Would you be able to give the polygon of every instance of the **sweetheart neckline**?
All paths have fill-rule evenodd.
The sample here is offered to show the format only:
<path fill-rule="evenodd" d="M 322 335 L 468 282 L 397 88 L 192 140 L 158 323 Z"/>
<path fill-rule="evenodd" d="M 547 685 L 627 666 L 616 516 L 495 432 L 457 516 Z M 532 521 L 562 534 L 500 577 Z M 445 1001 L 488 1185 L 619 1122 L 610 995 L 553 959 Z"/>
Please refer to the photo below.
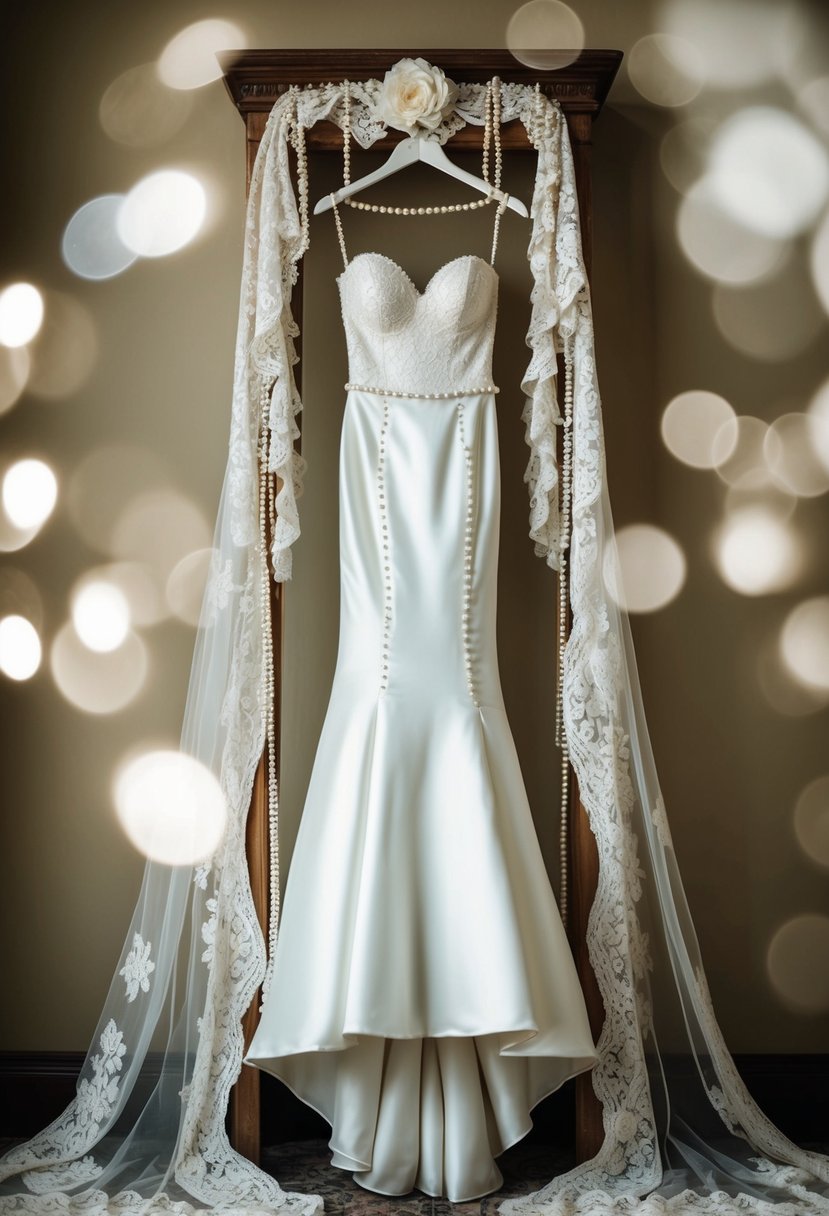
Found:
<path fill-rule="evenodd" d="M 492 272 L 496 279 L 500 282 L 500 276 L 492 263 L 475 253 L 468 253 L 460 255 L 441 265 L 432 275 L 422 292 L 417 286 L 404 268 L 390 256 L 377 251 L 364 251 L 357 254 L 349 260 L 348 264 L 340 274 L 336 276 L 337 284 L 343 279 L 352 265 L 361 258 L 372 257 L 377 257 L 394 267 L 400 272 L 411 287 L 419 299 L 424 299 L 435 281 L 445 270 L 459 262 L 466 260 L 478 261 Z"/>

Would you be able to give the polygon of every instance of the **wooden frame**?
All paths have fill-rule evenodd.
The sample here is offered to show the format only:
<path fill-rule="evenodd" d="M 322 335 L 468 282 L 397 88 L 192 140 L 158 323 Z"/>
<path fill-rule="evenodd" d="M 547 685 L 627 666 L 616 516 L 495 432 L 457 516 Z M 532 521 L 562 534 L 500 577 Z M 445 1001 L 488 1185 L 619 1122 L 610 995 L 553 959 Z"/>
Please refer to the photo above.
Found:
<path fill-rule="evenodd" d="M 585 266 L 590 277 L 592 257 L 592 196 L 590 162 L 593 121 L 597 118 L 622 59 L 621 50 L 587 50 L 560 68 L 542 71 L 524 66 L 509 52 L 494 50 L 404 50 L 291 50 L 230 52 L 220 56 L 227 90 L 245 122 L 247 145 L 247 184 L 270 110 L 289 85 L 323 84 L 331 80 L 380 78 L 400 58 L 422 56 L 443 69 L 452 79 L 483 82 L 496 75 L 506 82 L 540 84 L 546 95 L 557 98 L 566 117 L 574 156 Z M 594 1036 L 599 1035 L 605 1013 L 586 948 L 586 928 L 598 878 L 598 855 L 586 812 L 580 801 L 575 773 L 571 771 L 569 815 L 571 913 L 569 934 Z M 245 835 L 253 897 L 262 929 L 267 932 L 269 879 L 267 783 L 267 764 L 274 764 L 279 775 L 279 724 L 281 707 L 284 587 L 271 579 L 277 755 L 263 755 L 255 779 Z M 231 1138 L 238 1151 L 257 1163 L 260 1157 L 260 1076 L 256 1070 L 244 1067 L 231 1095 Z M 589 1072 L 576 1077 L 576 1152 L 579 1161 L 594 1155 L 603 1141 L 601 1107 L 594 1095 Z M 317 151 L 339 151 L 342 147 L 342 133 L 334 123 L 320 122 L 306 133 L 307 149 Z M 533 151 L 522 124 L 516 120 L 503 126 L 502 145 L 505 150 Z M 458 149 L 481 146 L 482 129 L 468 124 L 448 142 Z M 258 1023 L 260 998 L 258 991 L 243 1021 L 246 1048 Z M 292 299 L 293 315 L 302 317 L 302 265 Z M 373 145 L 375 149 L 390 148 L 402 135 L 394 131 Z M 296 369 L 298 388 L 301 384 L 301 360 Z M 563 385 L 563 369 L 560 365 L 559 385 Z"/>

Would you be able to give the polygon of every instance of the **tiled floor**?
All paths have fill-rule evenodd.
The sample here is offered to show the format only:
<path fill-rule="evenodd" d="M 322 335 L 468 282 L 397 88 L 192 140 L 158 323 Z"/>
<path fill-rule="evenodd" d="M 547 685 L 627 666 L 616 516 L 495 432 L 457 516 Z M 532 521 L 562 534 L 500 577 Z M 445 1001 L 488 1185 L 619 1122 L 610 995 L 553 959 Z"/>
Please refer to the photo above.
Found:
<path fill-rule="evenodd" d="M 331 1165 L 327 1139 L 316 1139 L 285 1144 L 268 1150 L 263 1154 L 262 1166 L 278 1178 L 283 1189 L 322 1195 L 327 1216 L 451 1216 L 492 1216 L 501 1201 L 513 1195 L 525 1195 L 541 1187 L 572 1164 L 567 1155 L 527 1138 L 497 1158 L 498 1165 L 504 1177 L 504 1183 L 498 1191 L 473 1202 L 453 1204 L 444 1199 L 434 1199 L 418 1191 L 413 1191 L 407 1196 L 384 1197 L 359 1186 L 348 1172 Z"/>

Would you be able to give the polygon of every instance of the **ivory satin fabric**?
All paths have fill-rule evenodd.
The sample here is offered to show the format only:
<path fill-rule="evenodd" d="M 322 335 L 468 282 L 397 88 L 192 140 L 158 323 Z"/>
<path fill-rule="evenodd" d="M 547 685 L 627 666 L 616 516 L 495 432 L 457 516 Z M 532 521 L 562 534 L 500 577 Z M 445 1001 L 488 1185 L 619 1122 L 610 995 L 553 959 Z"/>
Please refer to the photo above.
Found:
<path fill-rule="evenodd" d="M 447 263 L 420 293 L 402 269 L 382 255 L 359 255 L 339 278 L 352 381 L 411 391 L 397 398 L 353 389 L 348 392 L 340 446 L 340 638 L 335 676 L 284 895 L 271 987 L 246 1060 L 278 1077 L 331 1124 L 332 1164 L 351 1171 L 360 1185 L 391 1196 L 417 1189 L 458 1202 L 492 1192 L 503 1182 L 495 1157 L 530 1130 L 532 1106 L 597 1059 L 579 982 L 538 843 L 500 688 L 495 636 L 500 487 L 495 394 L 489 391 L 436 399 L 415 395 L 490 383 L 498 275 L 474 255 Z"/>

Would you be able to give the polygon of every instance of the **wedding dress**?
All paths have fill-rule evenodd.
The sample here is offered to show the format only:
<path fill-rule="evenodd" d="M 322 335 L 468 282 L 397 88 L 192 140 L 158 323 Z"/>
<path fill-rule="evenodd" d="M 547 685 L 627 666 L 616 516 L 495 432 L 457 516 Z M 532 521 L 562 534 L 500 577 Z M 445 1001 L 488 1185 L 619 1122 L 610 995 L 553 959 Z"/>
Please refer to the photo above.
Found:
<path fill-rule="evenodd" d="M 503 1179 L 493 1157 L 527 1134 L 532 1106 L 597 1059 L 578 978 L 536 836 L 501 693 L 495 635 L 500 483 L 492 357 L 499 287 L 493 260 L 466 253 L 440 267 L 421 294 L 399 265 L 376 251 L 348 258 L 336 210 L 344 267 L 338 279 L 349 358 L 349 384 L 340 447 L 340 641 L 334 680 L 285 891 L 271 984 L 247 1059 L 278 1077 L 332 1124 L 332 1163 L 353 1171 L 356 1182 L 387 1195 L 419 1190 L 460 1203 L 498 1188 Z"/>
<path fill-rule="evenodd" d="M 229 1144 L 225 1117 L 244 1054 L 242 1019 L 267 975 L 277 938 L 263 935 L 251 897 L 245 823 L 262 752 L 274 737 L 270 583 L 290 579 L 303 465 L 295 444 L 301 400 L 292 370 L 297 358 L 292 293 L 310 238 L 307 177 L 292 185 L 291 156 L 302 167 L 305 131 L 320 123 L 344 124 L 346 97 L 351 99 L 354 138 L 366 149 L 386 133 L 377 108 L 380 80 L 292 86 L 278 96 L 266 125 L 251 173 L 226 468 L 182 728 L 181 749 L 214 774 L 228 811 L 225 836 L 207 861 L 172 867 L 151 859 L 72 1102 L 47 1127 L 0 1158 L 0 1211 L 31 1216 L 188 1216 L 217 1209 L 234 1216 L 320 1216 L 322 1196 L 289 1191 Z M 822 1216 L 829 1214 L 829 1157 L 794 1145 L 759 1109 L 738 1073 L 717 1021 L 680 873 L 649 737 L 628 617 L 609 593 L 604 573 L 614 547 L 589 286 L 582 256 L 575 172 L 566 119 L 557 101 L 528 84 L 498 82 L 502 122 L 521 124 L 537 157 L 527 254 L 530 286 L 529 362 L 521 383 L 528 448 L 529 535 L 552 570 L 564 570 L 573 622 L 563 654 L 563 737 L 598 850 L 598 880 L 585 938 L 605 1014 L 589 1079 L 601 1107 L 604 1138 L 596 1153 L 535 1191 L 496 1204 L 503 1216 Z M 458 700 L 450 721 L 473 720 L 472 691 L 509 767 L 506 727 L 495 727 L 494 665 L 486 653 L 486 565 L 495 555 L 485 539 L 496 507 L 492 480 L 479 522 L 473 513 L 473 582 L 468 635 L 473 690 L 459 678 L 458 502 L 467 494 L 456 401 L 461 400 L 473 460 L 493 462 L 487 391 L 445 399 L 389 402 L 389 428 L 405 421 L 417 453 L 418 431 L 408 424 L 434 419 L 447 455 L 448 532 L 416 593 L 442 597 L 450 549 L 452 602 L 428 618 L 450 629 L 454 666 L 439 678 Z M 401 658 L 401 544 L 409 536 L 408 519 L 384 478 L 393 568 L 388 686 L 381 695 L 378 601 L 373 598 L 375 700 L 391 706 Z M 494 271 L 469 254 L 438 272 L 421 312 L 452 316 L 467 277 L 494 291 Z M 344 296 L 373 276 L 404 313 L 415 297 L 400 271 L 373 254 L 353 259 Z M 430 137 L 443 142 L 467 124 L 485 125 L 488 87 L 460 81 L 456 101 Z M 397 477 L 418 477 L 412 527 L 442 491 L 430 443 L 431 489 L 392 429 L 385 454 Z M 355 463 L 368 471 L 380 397 L 354 389 L 348 440 L 367 440 Z M 508 839 L 525 843 L 520 872 L 540 875 L 520 826 L 523 803 L 518 797 L 496 822 L 517 828 L 501 841 L 513 875 Z M 377 550 L 379 489 L 365 478 L 366 569 Z M 548 915 L 541 975 L 559 974 L 564 958 Z M 481 978 L 472 974 L 463 989 L 471 1012 L 477 1009 Z M 271 844 L 278 843 L 278 803 L 270 797 Z M 515 906 L 538 909 L 546 899 L 535 889 Z M 499 1062 L 517 1066 L 531 1057 L 503 1052 Z M 493 988 L 511 987 L 520 958 Z M 550 1007 L 543 995 L 533 1008 L 545 1019 Z M 564 393 L 557 392 L 559 356 L 564 364 Z M 447 387 L 487 390 L 485 380 Z M 563 429 L 561 471 L 557 462 L 557 428 Z M 506 1009 L 510 993 L 496 991 L 497 1008 Z M 462 859 L 478 863 L 468 839 Z M 332 1053 L 345 1061 L 360 1045 Z"/>

